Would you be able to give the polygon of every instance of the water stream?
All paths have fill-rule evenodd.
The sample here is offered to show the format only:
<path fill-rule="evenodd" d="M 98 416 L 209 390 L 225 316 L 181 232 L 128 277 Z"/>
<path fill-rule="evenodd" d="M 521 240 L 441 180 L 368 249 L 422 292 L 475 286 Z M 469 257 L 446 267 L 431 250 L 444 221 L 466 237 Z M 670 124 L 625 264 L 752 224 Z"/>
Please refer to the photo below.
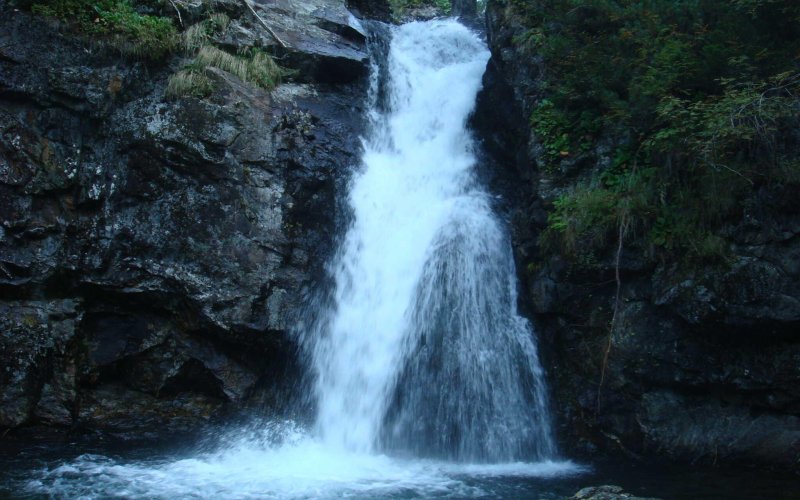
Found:
<path fill-rule="evenodd" d="M 327 497 L 496 496 L 495 478 L 544 478 L 578 472 L 580 468 L 568 461 L 559 461 L 551 434 L 543 376 L 531 327 L 516 311 L 515 274 L 508 236 L 492 210 L 490 198 L 476 180 L 474 145 L 466 126 L 489 54 L 481 39 L 453 20 L 441 20 L 394 27 L 386 67 L 389 81 L 373 80 L 370 136 L 365 138 L 363 163 L 353 176 L 347 200 L 354 216 L 331 267 L 335 280 L 333 307 L 317 315 L 322 319 L 299 335 L 313 369 L 316 422 L 309 430 L 290 422 L 261 422 L 251 428 L 232 430 L 220 438 L 214 448 L 177 456 L 124 458 L 91 453 L 35 471 L 20 488 L 29 493 L 72 496 L 224 497 L 323 498 Z"/>
<path fill-rule="evenodd" d="M 405 450 L 416 456 L 431 456 L 461 461 L 501 461 L 551 458 L 554 454 L 542 373 L 530 324 L 517 314 L 514 266 L 508 239 L 491 208 L 489 197 L 475 180 L 473 144 L 465 123 L 473 108 L 489 53 L 479 38 L 454 20 L 405 24 L 394 31 L 387 62 L 386 111 L 382 112 L 373 86 L 372 134 L 366 142 L 362 170 L 354 177 L 348 198 L 355 217 L 334 266 L 336 287 L 334 311 L 307 338 L 317 377 L 316 393 L 319 403 L 318 429 L 324 442 L 358 452 Z"/>

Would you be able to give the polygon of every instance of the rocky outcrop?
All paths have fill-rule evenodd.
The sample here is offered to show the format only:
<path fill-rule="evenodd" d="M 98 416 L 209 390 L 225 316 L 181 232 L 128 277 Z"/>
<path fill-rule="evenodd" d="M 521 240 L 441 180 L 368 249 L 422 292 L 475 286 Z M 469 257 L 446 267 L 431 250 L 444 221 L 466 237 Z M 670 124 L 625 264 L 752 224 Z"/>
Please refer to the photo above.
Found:
<path fill-rule="evenodd" d="M 365 49 L 366 33 L 360 22 L 345 7 L 344 3 L 327 0 L 278 0 L 270 3 L 265 2 L 259 5 L 264 20 L 284 45 L 279 51 L 281 61 L 296 70 L 295 79 L 305 81 L 321 83 L 346 83 L 366 76 L 368 57 Z M 264 40 L 268 45 L 271 40 Z"/>
<path fill-rule="evenodd" d="M 358 17 L 372 19 L 385 22 L 389 22 L 391 19 L 392 10 L 389 0 L 348 0 L 348 6 Z"/>
<path fill-rule="evenodd" d="M 0 5 L 0 364 L 0 428 L 35 424 L 104 430 L 124 436 L 140 436 L 190 428 L 235 408 L 262 403 L 279 412 L 291 398 L 296 349 L 289 332 L 302 313 L 303 298 L 320 276 L 331 247 L 336 218 L 335 184 L 357 160 L 367 59 L 363 32 L 339 0 L 304 2 L 302 13 L 290 2 L 255 6 L 287 45 L 283 48 L 236 2 L 230 2 L 232 23 L 226 43 L 233 48 L 272 45 L 285 54 L 280 62 L 294 71 L 294 80 L 266 93 L 220 70 L 212 70 L 217 89 L 208 99 L 164 99 L 166 79 L 184 63 L 179 55 L 161 65 L 123 60 L 59 28 L 53 22 Z"/>
<path fill-rule="evenodd" d="M 497 191 L 504 193 L 511 215 L 518 265 L 525 290 L 523 306 L 533 314 L 544 347 L 562 438 L 572 453 L 601 450 L 633 456 L 661 455 L 682 461 L 711 464 L 737 463 L 800 470 L 800 211 L 796 203 L 800 185 L 764 186 L 743 202 L 742 218 L 720 231 L 731 249 L 731 257 L 725 265 L 680 266 L 673 262 L 648 260 L 640 247 L 625 246 L 619 264 L 620 300 L 612 335 L 609 331 L 616 295 L 616 247 L 581 268 L 541 249 L 538 238 L 546 224 L 548 209 L 559 194 L 601 166 L 566 160 L 560 169 L 544 170 L 543 149 L 527 121 L 545 91 L 542 86 L 543 60 L 526 54 L 518 44 L 524 29 L 510 1 L 494 0 L 487 5 L 487 29 L 492 52 L 474 124 L 496 164 L 491 181 Z M 604 151 L 593 151 L 601 163 L 612 161 Z"/>
<path fill-rule="evenodd" d="M 589 487 L 581 489 L 573 496 L 568 499 L 571 500 L 621 500 L 625 499 L 630 500 L 658 500 L 654 498 L 646 498 L 634 496 L 624 491 L 622 487 L 611 485 L 605 485 L 603 486 Z"/>

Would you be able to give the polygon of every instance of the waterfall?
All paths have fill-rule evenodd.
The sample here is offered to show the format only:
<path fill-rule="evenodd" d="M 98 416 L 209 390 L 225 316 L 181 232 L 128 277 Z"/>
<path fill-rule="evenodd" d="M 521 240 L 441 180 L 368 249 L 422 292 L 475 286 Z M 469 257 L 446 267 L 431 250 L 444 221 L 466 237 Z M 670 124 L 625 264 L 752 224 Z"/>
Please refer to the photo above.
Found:
<path fill-rule="evenodd" d="M 372 84 L 372 131 L 365 141 L 363 164 L 352 180 L 347 198 L 354 218 L 332 267 L 335 280 L 334 307 L 306 338 L 316 376 L 317 430 L 327 444 L 358 452 L 391 451 L 463 461 L 506 461 L 524 458 L 545 458 L 554 454 L 543 382 L 531 325 L 517 314 L 514 265 L 505 229 L 492 212 L 489 196 L 475 180 L 473 142 L 465 123 L 473 109 L 489 54 L 481 39 L 454 20 L 409 23 L 393 29 L 386 67 L 389 81 Z M 375 95 L 383 87 L 385 104 Z"/>
<path fill-rule="evenodd" d="M 492 212 L 491 199 L 476 180 L 474 145 L 466 126 L 489 54 L 480 39 L 454 20 L 440 20 L 394 27 L 386 60 L 375 64 L 371 84 L 371 133 L 364 141 L 363 163 L 351 180 L 347 201 L 353 218 L 330 268 L 335 282 L 332 299 L 310 304 L 310 327 L 298 328 L 314 377 L 317 421 L 313 429 L 292 421 L 257 419 L 248 426 L 234 426 L 217 435 L 213 445 L 165 457 L 157 453 L 145 460 L 135 454 L 127 458 L 89 453 L 37 471 L 18 488 L 29 495 L 58 497 L 237 498 L 299 498 L 540 497 L 542 485 L 517 478 L 551 478 L 580 473 L 586 469 L 567 461 L 555 461 L 543 380 L 531 325 L 517 313 L 514 264 L 505 227 Z"/>

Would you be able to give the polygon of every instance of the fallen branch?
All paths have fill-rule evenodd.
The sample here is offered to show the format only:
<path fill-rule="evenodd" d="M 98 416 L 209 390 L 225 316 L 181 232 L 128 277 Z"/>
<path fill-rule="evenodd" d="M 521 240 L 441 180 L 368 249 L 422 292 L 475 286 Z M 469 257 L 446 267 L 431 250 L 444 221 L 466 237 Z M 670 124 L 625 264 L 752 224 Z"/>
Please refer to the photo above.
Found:
<path fill-rule="evenodd" d="M 173 0 L 169 0 L 169 3 L 172 5 L 176 12 L 178 17 L 179 22 L 182 28 L 183 26 L 184 28 L 184 23 L 183 23 L 181 14 L 179 9 Z"/>
<path fill-rule="evenodd" d="M 282 48 L 286 48 L 287 46 L 281 39 L 266 23 L 257 13 L 249 0 L 242 0 L 242 1 L 261 24 L 278 43 Z"/>

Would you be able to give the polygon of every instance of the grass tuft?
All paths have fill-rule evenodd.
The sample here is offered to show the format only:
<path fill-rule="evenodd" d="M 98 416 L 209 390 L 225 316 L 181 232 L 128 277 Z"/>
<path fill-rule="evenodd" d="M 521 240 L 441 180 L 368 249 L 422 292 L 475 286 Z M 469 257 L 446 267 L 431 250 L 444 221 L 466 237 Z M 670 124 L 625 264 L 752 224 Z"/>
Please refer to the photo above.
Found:
<path fill-rule="evenodd" d="M 232 74 L 245 82 L 251 83 L 266 89 L 273 89 L 280 81 L 282 72 L 269 55 L 259 50 L 252 50 L 237 56 L 229 53 L 210 45 L 206 45 L 200 49 L 195 60 L 195 65 L 201 67 L 215 67 Z"/>
<path fill-rule="evenodd" d="M 204 70 L 190 69 L 184 69 L 172 75 L 169 80 L 166 90 L 167 97 L 174 98 L 189 96 L 198 97 L 204 97 L 210 94 L 213 90 L 213 83 L 209 77 L 205 75 Z"/>
<path fill-rule="evenodd" d="M 182 44 L 185 51 L 190 54 L 193 54 L 207 43 L 209 39 L 207 28 L 204 22 L 200 22 L 193 25 L 186 29 L 182 37 Z"/>
<path fill-rule="evenodd" d="M 223 13 L 212 13 L 209 17 L 209 22 L 214 31 L 222 33 L 226 31 L 230 23 L 230 19 L 229 16 Z"/>
<path fill-rule="evenodd" d="M 214 88 L 213 81 L 206 75 L 206 68 L 213 67 L 228 72 L 243 81 L 269 90 L 275 87 L 280 81 L 283 71 L 266 52 L 258 50 L 248 50 L 239 55 L 234 55 L 211 45 L 204 45 L 200 49 L 192 63 L 184 69 L 171 76 L 166 89 L 166 96 L 172 98 L 187 96 L 204 97 L 210 94 Z"/>
<path fill-rule="evenodd" d="M 225 32 L 230 24 L 230 19 L 225 13 L 213 13 L 205 20 L 195 24 L 186 29 L 182 37 L 182 44 L 185 51 L 189 54 L 194 54 L 204 46 L 208 44 L 214 34 Z"/>

